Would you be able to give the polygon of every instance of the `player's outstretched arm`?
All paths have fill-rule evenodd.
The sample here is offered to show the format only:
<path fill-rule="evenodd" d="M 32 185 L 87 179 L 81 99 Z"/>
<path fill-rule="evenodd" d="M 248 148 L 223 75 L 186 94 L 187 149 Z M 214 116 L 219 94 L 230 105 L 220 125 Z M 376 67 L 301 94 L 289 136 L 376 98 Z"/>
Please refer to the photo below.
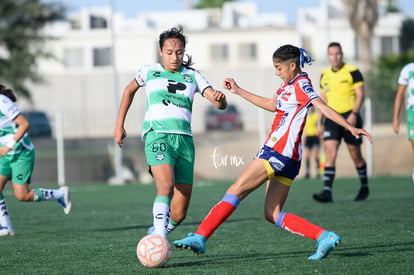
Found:
<path fill-rule="evenodd" d="M 241 88 L 240 88 L 233 78 L 225 78 L 223 84 L 224 88 L 231 92 L 232 93 L 236 94 L 242 97 L 253 104 L 259 107 L 272 112 L 276 111 L 276 103 L 275 105 L 276 95 L 272 98 L 267 98 L 260 96 L 256 95 Z"/>
<path fill-rule="evenodd" d="M 361 134 L 367 137 L 370 143 L 374 142 L 373 141 L 371 134 L 366 131 L 366 130 L 358 128 L 356 128 L 351 125 L 340 115 L 326 104 L 322 99 L 318 98 L 314 100 L 313 99 L 312 103 L 315 107 L 319 109 L 323 114 L 323 115 L 332 120 L 343 127 L 351 132 L 356 138 L 360 138 Z"/>
<path fill-rule="evenodd" d="M 224 110 L 227 106 L 227 102 L 225 94 L 222 92 L 209 87 L 204 91 L 203 96 L 211 102 L 217 109 Z"/>

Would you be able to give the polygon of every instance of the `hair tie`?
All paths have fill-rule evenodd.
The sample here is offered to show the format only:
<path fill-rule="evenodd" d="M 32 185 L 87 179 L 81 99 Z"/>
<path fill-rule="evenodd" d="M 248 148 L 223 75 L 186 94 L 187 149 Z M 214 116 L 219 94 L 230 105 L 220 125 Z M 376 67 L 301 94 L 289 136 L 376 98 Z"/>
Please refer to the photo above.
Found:
<path fill-rule="evenodd" d="M 301 48 L 300 49 L 300 64 L 303 69 L 305 63 L 311 65 L 312 63 L 312 59 L 310 55 L 305 49 Z"/>

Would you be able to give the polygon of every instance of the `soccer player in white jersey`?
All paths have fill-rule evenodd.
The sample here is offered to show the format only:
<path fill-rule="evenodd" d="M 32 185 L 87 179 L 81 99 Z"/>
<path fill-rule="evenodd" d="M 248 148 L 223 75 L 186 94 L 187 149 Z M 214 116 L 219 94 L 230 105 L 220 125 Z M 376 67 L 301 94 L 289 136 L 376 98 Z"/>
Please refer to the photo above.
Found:
<path fill-rule="evenodd" d="M 35 152 L 34 147 L 27 134 L 30 125 L 15 104 L 16 98 L 12 90 L 0 84 L 0 236 L 12 236 L 16 233 L 10 219 L 6 202 L 3 193 L 4 188 L 8 181 L 11 180 L 15 196 L 19 201 L 34 202 L 52 200 L 58 201 L 63 208 L 65 214 L 69 214 L 71 210 L 71 204 L 69 190 L 67 186 L 62 187 L 58 189 L 49 189 L 39 188 L 29 189 L 30 180 L 34 166 Z"/>
<path fill-rule="evenodd" d="M 185 54 L 186 38 L 183 34 L 182 26 L 178 26 L 163 32 L 159 37 L 159 53 L 162 59 L 162 64 L 153 64 L 140 67 L 135 77 L 124 90 L 117 117 L 114 133 L 114 140 L 121 148 L 123 139 L 128 135 L 123 127 L 126 116 L 135 94 L 140 87 L 145 87 L 147 95 L 146 113 L 142 129 L 142 138 L 145 143 L 145 149 L 146 159 L 155 182 L 157 191 L 153 206 L 153 225 L 147 232 L 165 237 L 169 233 L 185 219 L 190 200 L 194 175 L 194 163 L 195 157 L 194 146 L 191 129 L 192 106 L 195 94 L 201 95 L 211 102 L 217 109 L 225 109 L 227 105 L 226 97 L 223 93 L 212 88 L 209 82 L 197 71 L 191 68 L 191 57 L 187 55 L 187 60 L 184 60 Z"/>
<path fill-rule="evenodd" d="M 408 135 L 408 138 L 411 144 L 413 154 L 412 161 L 412 179 L 414 184 L 414 62 L 408 64 L 403 67 L 400 73 L 398 81 L 398 86 L 394 104 L 393 123 L 393 129 L 396 134 L 398 134 L 400 125 L 399 117 L 405 96 L 405 92 L 407 91 L 406 112 L 406 123 Z"/>
<path fill-rule="evenodd" d="M 281 86 L 274 94 L 272 98 L 267 98 L 253 94 L 239 87 L 233 79 L 229 78 L 224 80 L 224 88 L 261 108 L 275 113 L 270 133 L 254 159 L 244 170 L 234 184 L 230 186 L 221 201 L 213 207 L 194 233 L 189 233 L 186 238 L 174 241 L 173 245 L 179 248 L 187 248 L 192 250 L 196 253 L 204 253 L 206 241 L 221 224 L 235 211 L 241 201 L 264 183 L 267 182 L 265 198 L 265 219 L 271 223 L 292 233 L 318 241 L 316 252 L 307 259 L 316 260 L 325 258 L 334 247 L 339 244 L 340 238 L 336 233 L 326 230 L 296 215 L 282 211 L 283 206 L 287 198 L 290 187 L 300 168 L 302 154 L 301 137 L 309 108 L 313 105 L 317 108 L 326 116 L 347 129 L 355 136 L 366 135 L 371 141 L 371 135 L 364 130 L 356 128 L 351 125 L 341 116 L 329 107 L 325 103 L 314 90 L 308 75 L 301 70 L 301 66 L 311 62 L 311 58 L 303 49 L 290 45 L 284 45 L 276 50 L 273 55 L 273 64 L 276 70 L 276 75 L 280 77 L 283 82 Z"/>

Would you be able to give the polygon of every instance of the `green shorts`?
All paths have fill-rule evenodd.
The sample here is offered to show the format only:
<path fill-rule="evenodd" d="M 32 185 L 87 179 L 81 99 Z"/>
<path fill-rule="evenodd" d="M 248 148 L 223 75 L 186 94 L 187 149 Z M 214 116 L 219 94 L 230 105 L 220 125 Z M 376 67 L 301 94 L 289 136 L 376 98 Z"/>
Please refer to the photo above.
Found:
<path fill-rule="evenodd" d="M 33 171 L 34 165 L 35 155 L 35 151 L 33 150 L 22 149 L 20 153 L 12 155 L 8 155 L 4 157 L 0 157 L 0 174 L 7 177 L 14 183 L 19 184 L 23 184 L 30 183 L 30 179 Z"/>
<path fill-rule="evenodd" d="M 192 184 L 194 179 L 194 168 L 195 152 L 193 138 L 190 136 L 182 134 L 158 133 L 154 131 L 151 131 L 146 134 L 145 141 L 145 151 L 147 163 L 150 166 L 155 166 L 161 164 L 169 164 L 174 168 L 175 183 L 183 183 Z"/>
<path fill-rule="evenodd" d="M 407 110 L 407 117 L 406 121 L 408 137 L 409 140 L 414 140 L 414 106 L 410 106 Z"/>

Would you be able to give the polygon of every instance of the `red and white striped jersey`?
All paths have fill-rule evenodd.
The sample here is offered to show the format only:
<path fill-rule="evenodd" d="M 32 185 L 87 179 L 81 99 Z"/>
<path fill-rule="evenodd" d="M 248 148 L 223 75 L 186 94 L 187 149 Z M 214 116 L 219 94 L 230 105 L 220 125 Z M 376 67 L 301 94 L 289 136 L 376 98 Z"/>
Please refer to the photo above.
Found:
<path fill-rule="evenodd" d="M 313 100 L 320 96 L 314 91 L 311 81 L 306 73 L 302 73 L 289 83 L 283 83 L 280 88 L 276 91 L 277 95 L 276 105 L 276 113 L 271 128 L 271 130 L 265 143 L 263 144 L 270 147 L 282 155 L 298 161 L 302 159 L 302 147 L 301 142 L 303 130 L 305 124 L 308 111 L 308 108 Z"/>

